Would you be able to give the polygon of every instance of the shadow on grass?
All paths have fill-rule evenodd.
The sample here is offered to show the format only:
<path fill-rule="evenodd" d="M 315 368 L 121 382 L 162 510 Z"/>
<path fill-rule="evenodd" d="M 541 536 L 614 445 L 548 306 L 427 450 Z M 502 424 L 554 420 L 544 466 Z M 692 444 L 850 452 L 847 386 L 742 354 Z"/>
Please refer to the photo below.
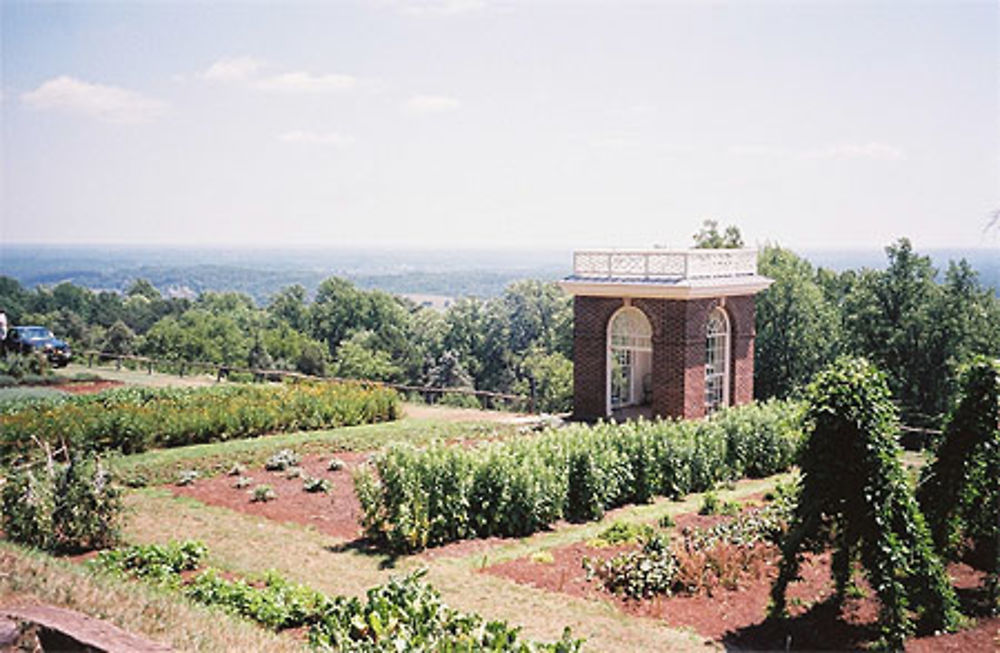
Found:
<path fill-rule="evenodd" d="M 840 608 L 832 597 L 827 601 L 817 604 L 803 614 L 784 619 L 768 619 L 763 622 L 728 632 L 723 638 L 722 642 L 727 651 L 796 650 L 860 650 L 880 636 L 873 624 L 853 624 L 842 619 Z"/>
<path fill-rule="evenodd" d="M 379 564 L 379 569 L 395 569 L 401 556 L 397 554 L 387 553 L 376 546 L 373 541 L 368 538 L 362 537 L 350 541 L 335 545 L 325 546 L 324 549 L 331 553 L 355 553 L 374 558 L 382 558 Z"/>

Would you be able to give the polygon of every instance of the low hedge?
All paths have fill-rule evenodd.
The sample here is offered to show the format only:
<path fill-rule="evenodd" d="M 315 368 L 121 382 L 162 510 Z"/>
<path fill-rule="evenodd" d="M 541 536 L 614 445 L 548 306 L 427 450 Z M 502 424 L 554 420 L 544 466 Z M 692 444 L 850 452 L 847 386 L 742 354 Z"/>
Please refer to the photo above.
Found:
<path fill-rule="evenodd" d="M 131 387 L 54 401 L 38 400 L 22 404 L 0 405 L 0 465 L 32 457 L 42 443 L 57 448 L 66 443 L 74 451 L 114 451 L 130 454 L 156 447 L 173 447 L 223 440 L 258 436 L 266 433 L 329 428 L 391 420 L 399 415 L 399 397 L 394 390 L 364 383 L 295 383 L 262 385 L 231 385 L 201 388 L 149 388 Z"/>
<path fill-rule="evenodd" d="M 373 467 L 364 468 L 355 474 L 355 487 L 362 505 L 362 524 L 368 537 L 386 550 L 411 552 L 461 539 L 494 536 L 524 536 L 542 529 L 562 518 L 578 521 L 600 518 L 605 510 L 626 504 L 648 502 L 657 496 L 678 496 L 712 487 L 716 482 L 748 476 L 765 476 L 787 469 L 793 462 L 801 436 L 802 406 L 792 402 L 767 402 L 723 411 L 706 421 L 639 421 L 622 424 L 575 425 L 545 432 L 536 437 L 469 448 L 436 445 L 423 450 L 399 445 L 376 457 Z"/>

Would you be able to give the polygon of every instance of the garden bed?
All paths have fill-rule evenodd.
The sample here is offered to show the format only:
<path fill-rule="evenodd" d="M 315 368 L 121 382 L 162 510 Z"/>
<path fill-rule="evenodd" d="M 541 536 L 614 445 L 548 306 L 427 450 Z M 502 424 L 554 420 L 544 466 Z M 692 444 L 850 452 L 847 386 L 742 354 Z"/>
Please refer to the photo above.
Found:
<path fill-rule="evenodd" d="M 312 527 L 318 531 L 340 539 L 353 540 L 360 536 L 360 505 L 354 491 L 352 471 L 365 460 L 369 454 L 353 452 L 340 452 L 335 455 L 317 455 L 304 458 L 299 466 L 304 475 L 329 481 L 332 487 L 328 493 L 303 491 L 303 478 L 287 478 L 287 471 L 266 471 L 261 466 L 246 469 L 245 476 L 254 480 L 245 488 L 233 487 L 238 477 L 225 474 L 196 480 L 185 486 L 171 485 L 167 488 L 176 495 L 193 498 L 201 502 L 280 522 L 290 522 Z M 275 491 L 276 499 L 268 501 L 251 501 L 252 488 L 264 484 L 268 485 Z M 326 469 L 332 456 L 344 462 L 346 467 L 336 471 Z"/>
<path fill-rule="evenodd" d="M 760 566 L 742 577 L 736 589 L 727 589 L 718 585 L 691 595 L 678 594 L 642 600 L 631 599 L 609 593 L 597 578 L 589 580 L 583 562 L 585 557 L 598 564 L 622 552 L 637 549 L 635 544 L 610 547 L 598 547 L 579 542 L 547 552 L 552 556 L 525 557 L 486 567 L 482 572 L 555 593 L 612 603 L 625 614 L 660 620 L 673 628 L 688 629 L 732 648 L 747 650 L 784 650 L 789 642 L 792 650 L 843 650 L 863 648 L 877 640 L 878 603 L 869 587 L 859 580 L 864 595 L 847 599 L 838 612 L 828 601 L 833 592 L 830 570 L 830 554 L 806 554 L 801 569 L 801 580 L 790 585 L 788 594 L 790 619 L 781 624 L 765 621 L 772 583 L 777 575 L 780 553 L 774 545 L 767 545 Z M 923 651 L 997 650 L 1000 645 L 1000 618 L 979 619 L 975 627 L 954 634 L 909 639 L 906 650 Z M 983 575 L 962 563 L 949 566 L 949 572 L 964 601 L 971 601 Z M 683 526 L 703 527 L 720 521 L 719 516 L 705 516 L 692 513 L 678 516 L 676 532 Z"/>

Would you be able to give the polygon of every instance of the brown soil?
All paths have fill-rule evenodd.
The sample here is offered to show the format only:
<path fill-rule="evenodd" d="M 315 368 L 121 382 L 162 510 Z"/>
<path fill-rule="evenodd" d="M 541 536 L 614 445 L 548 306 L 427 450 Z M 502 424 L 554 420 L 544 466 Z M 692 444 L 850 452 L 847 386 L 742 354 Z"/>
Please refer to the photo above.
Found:
<path fill-rule="evenodd" d="M 124 385 L 121 381 L 104 380 L 99 381 L 77 382 L 70 382 L 56 386 L 61 390 L 73 394 L 81 395 L 86 394 L 92 394 L 116 387 Z"/>
<path fill-rule="evenodd" d="M 225 475 L 196 480 L 189 486 L 167 486 L 174 494 L 193 498 L 206 504 L 215 505 L 281 522 L 290 522 L 312 526 L 321 532 L 341 539 L 354 540 L 360 536 L 360 504 L 354 492 L 352 471 L 367 458 L 368 454 L 353 452 L 341 452 L 334 456 L 346 463 L 345 468 L 337 471 L 328 471 L 327 466 L 332 456 L 326 455 L 305 457 L 300 466 L 304 475 L 330 480 L 332 487 L 330 493 L 311 493 L 303 491 L 303 478 L 287 478 L 287 472 L 266 471 L 261 467 L 249 469 L 244 474 L 253 479 L 251 485 L 241 489 L 232 487 L 238 477 Z M 277 499 L 267 502 L 252 502 L 250 498 L 253 487 L 264 484 L 269 485 L 277 495 Z"/>
<path fill-rule="evenodd" d="M 736 590 L 729 590 L 718 586 L 694 595 L 681 595 L 638 601 L 611 595 L 595 580 L 588 582 L 583 564 L 585 556 L 598 563 L 630 547 L 594 548 L 582 542 L 552 550 L 553 562 L 549 563 L 522 558 L 488 567 L 482 571 L 549 591 L 610 602 L 627 614 L 658 619 L 676 628 L 688 628 L 707 638 L 721 642 L 729 648 L 747 650 L 804 649 L 835 650 L 856 649 L 870 645 L 878 636 L 876 625 L 878 603 L 870 589 L 860 582 L 866 596 L 847 600 L 839 612 L 827 599 L 831 599 L 830 553 L 806 555 L 801 570 L 801 580 L 791 585 L 788 592 L 790 619 L 783 623 L 765 621 L 772 583 L 776 575 L 780 554 L 772 547 L 757 575 L 744 576 Z M 915 638 L 908 641 L 907 650 L 926 652 L 935 651 L 1000 651 L 1000 618 L 981 619 L 975 627 L 958 633 L 934 637 Z M 949 571 L 967 608 L 975 601 L 975 590 L 981 580 L 981 574 L 964 565 L 951 565 Z M 702 526 L 719 520 L 714 517 L 684 515 L 677 519 L 678 526 Z"/>

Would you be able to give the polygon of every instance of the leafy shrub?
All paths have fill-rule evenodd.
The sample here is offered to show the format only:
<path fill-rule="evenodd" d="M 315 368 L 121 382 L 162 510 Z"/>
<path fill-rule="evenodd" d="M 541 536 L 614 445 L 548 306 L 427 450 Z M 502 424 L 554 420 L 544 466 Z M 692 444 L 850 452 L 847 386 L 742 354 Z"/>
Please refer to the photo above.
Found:
<path fill-rule="evenodd" d="M 21 382 L 25 376 L 30 375 L 37 379 L 45 377 L 50 372 L 48 362 L 44 355 L 36 353 L 23 354 L 17 353 L 10 353 L 0 358 L 0 374 L 11 377 Z"/>
<path fill-rule="evenodd" d="M 342 460 L 338 458 L 332 458 L 329 462 L 327 466 L 327 471 L 338 471 L 346 467 L 346 463 Z"/>
<path fill-rule="evenodd" d="M 699 507 L 698 514 L 703 515 L 714 515 L 720 513 L 720 502 L 717 495 L 713 492 L 710 491 L 705 493 L 702 500 L 701 506 Z"/>
<path fill-rule="evenodd" d="M 253 478 L 246 476 L 239 476 L 233 483 L 232 487 L 236 489 L 243 489 L 250 486 L 253 482 Z"/>
<path fill-rule="evenodd" d="M 227 473 L 227 475 L 232 476 L 244 476 L 246 472 L 246 467 L 239 463 L 234 463 L 230 468 Z"/>
<path fill-rule="evenodd" d="M 185 486 L 192 485 L 199 477 L 199 472 L 196 470 L 182 470 L 179 474 L 175 484 L 178 486 Z"/>
<path fill-rule="evenodd" d="M 653 528 L 647 524 L 644 524 L 616 521 L 602 531 L 590 544 L 592 545 L 596 544 L 600 546 L 614 546 L 636 542 L 643 542 L 649 539 L 653 534 Z"/>
<path fill-rule="evenodd" d="M 3 530 L 7 539 L 53 552 L 78 552 L 115 545 L 119 537 L 123 507 L 120 490 L 113 484 L 109 473 L 98 459 L 74 456 L 69 463 L 60 463 L 49 457 L 44 464 L 17 469 L 9 474 L 0 494 Z"/>
<path fill-rule="evenodd" d="M 396 419 L 399 408 L 399 397 L 392 389 L 360 383 L 302 383 L 275 385 L 227 385 L 204 388 L 152 388 L 130 387 L 58 400 L 40 400 L 0 406 L 0 464 L 10 464 L 33 454 L 36 440 L 56 447 L 65 441 L 80 452 L 116 450 L 125 453 L 141 452 L 151 447 L 174 447 L 227 439 L 252 437 L 274 432 L 328 428 Z"/>
<path fill-rule="evenodd" d="M 461 408 L 480 409 L 482 406 L 476 396 L 471 394 L 454 392 L 444 392 L 437 402 L 439 405 L 451 407 Z"/>
<path fill-rule="evenodd" d="M 282 449 L 268 458 L 264 465 L 265 469 L 269 471 L 283 471 L 291 467 L 299 465 L 301 457 L 290 449 Z"/>
<path fill-rule="evenodd" d="M 807 415 L 811 430 L 801 456 L 801 488 L 789 531 L 784 540 L 779 576 L 772 589 L 772 613 L 783 615 L 787 584 L 798 575 L 801 550 L 835 546 L 832 564 L 838 599 L 842 599 L 849 584 L 853 562 L 859 557 L 880 602 L 880 624 L 886 646 L 902 650 L 904 638 L 912 631 L 914 614 L 927 630 L 951 629 L 958 623 L 957 601 L 942 563 L 934 552 L 932 540 L 900 462 L 901 451 L 896 440 L 897 416 L 884 375 L 862 359 L 842 358 L 818 374 L 807 390 L 809 405 Z"/>
<path fill-rule="evenodd" d="M 285 478 L 290 479 L 303 478 L 303 470 L 299 467 L 289 467 L 285 473 Z"/>
<path fill-rule="evenodd" d="M 676 523 L 674 519 L 670 514 L 666 514 L 659 519 L 657 523 L 659 527 L 664 529 L 669 528 L 676 526 Z"/>
<path fill-rule="evenodd" d="M 310 493 L 328 493 L 333 488 L 330 480 L 314 477 L 307 476 L 303 478 L 303 490 Z"/>
<path fill-rule="evenodd" d="M 800 438 L 801 407 L 791 402 L 770 402 L 760 405 L 727 410 L 725 421 L 712 419 L 700 422 L 641 421 L 622 424 L 574 425 L 560 429 L 548 429 L 537 436 L 467 448 L 437 445 L 421 450 L 399 445 L 376 457 L 373 465 L 355 472 L 355 487 L 362 506 L 362 524 L 367 535 L 381 546 L 396 551 L 414 551 L 460 539 L 498 535 L 522 536 L 541 530 L 561 518 L 583 520 L 599 518 L 608 509 L 658 496 L 678 496 L 712 487 L 718 481 L 737 477 L 748 468 L 746 461 L 752 459 L 754 472 L 770 474 L 789 468 Z M 736 428 L 741 410 L 749 411 L 749 422 L 773 434 L 763 438 L 750 429 Z M 739 447 L 741 455 L 730 455 L 730 447 Z M 757 454 L 756 446 L 764 447 L 768 454 Z M 775 446 L 776 439 L 788 441 Z"/>
<path fill-rule="evenodd" d="M 640 550 L 622 553 L 596 566 L 589 559 L 583 563 L 589 578 L 596 576 L 609 591 L 636 599 L 646 599 L 660 594 L 695 593 L 718 584 L 733 590 L 743 575 L 752 571 L 761 571 L 766 553 L 765 545 L 774 545 L 784 530 L 793 505 L 790 501 L 780 501 L 739 515 L 736 519 L 720 523 L 705 529 L 685 529 L 679 541 L 672 542 L 663 534 L 648 530 L 642 539 L 643 545 Z"/>
<path fill-rule="evenodd" d="M 255 487 L 252 491 L 250 501 L 253 502 L 268 502 L 276 499 L 277 495 L 271 486 L 266 484 L 262 484 Z"/>
<path fill-rule="evenodd" d="M 364 601 L 357 598 L 346 599 L 339 597 L 320 622 L 310 630 L 310 642 L 316 647 L 326 650 L 352 650 L 396 652 L 405 650 L 426 651 L 507 651 L 521 653 L 574 653 L 580 650 L 583 642 L 572 638 L 567 627 L 561 639 L 552 643 L 537 643 L 520 639 L 520 629 L 501 621 L 485 621 L 475 613 L 461 613 L 446 606 L 435 589 L 421 581 L 424 571 L 419 571 L 401 579 L 393 578 L 387 583 L 369 590 Z"/>

